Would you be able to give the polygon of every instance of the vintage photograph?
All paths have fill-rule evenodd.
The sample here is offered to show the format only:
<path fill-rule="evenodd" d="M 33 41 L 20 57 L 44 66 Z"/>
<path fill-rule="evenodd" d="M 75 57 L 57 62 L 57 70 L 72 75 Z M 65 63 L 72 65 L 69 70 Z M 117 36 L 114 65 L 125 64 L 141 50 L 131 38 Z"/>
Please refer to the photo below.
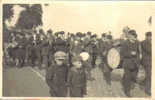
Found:
<path fill-rule="evenodd" d="M 3 47 L 3 92 L 3 97 L 78 97 L 82 98 L 95 97 L 123 97 L 128 98 L 132 97 L 149 98 L 151 97 L 152 55 L 152 17 L 155 10 L 155 3 L 143 3 L 119 2 L 115 3 L 97 2 L 92 3 L 90 2 L 52 2 L 54 3 L 42 4 L 9 4 L 3 3 L 2 5 Z"/>

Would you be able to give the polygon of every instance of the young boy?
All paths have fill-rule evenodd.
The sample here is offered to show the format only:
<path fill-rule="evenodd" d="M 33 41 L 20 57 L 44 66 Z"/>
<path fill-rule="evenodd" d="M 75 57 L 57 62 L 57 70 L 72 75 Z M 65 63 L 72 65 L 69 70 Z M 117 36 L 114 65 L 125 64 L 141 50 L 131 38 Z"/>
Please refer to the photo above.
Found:
<path fill-rule="evenodd" d="M 70 70 L 68 76 L 68 81 L 70 93 L 71 98 L 72 97 L 84 97 L 82 96 L 86 95 L 86 76 L 84 68 L 82 64 L 82 61 L 80 56 L 76 57 L 73 57 L 72 60 L 72 65 L 73 65 Z"/>
<path fill-rule="evenodd" d="M 67 79 L 68 70 L 68 66 L 64 63 L 66 58 L 66 53 L 62 52 L 63 51 L 59 51 L 55 53 L 54 56 L 55 63 L 54 64 L 50 64 L 52 65 L 47 69 L 46 80 L 47 83 L 50 88 L 50 92 L 51 96 L 56 97 L 66 97 L 67 95 L 67 89 L 66 85 Z"/>

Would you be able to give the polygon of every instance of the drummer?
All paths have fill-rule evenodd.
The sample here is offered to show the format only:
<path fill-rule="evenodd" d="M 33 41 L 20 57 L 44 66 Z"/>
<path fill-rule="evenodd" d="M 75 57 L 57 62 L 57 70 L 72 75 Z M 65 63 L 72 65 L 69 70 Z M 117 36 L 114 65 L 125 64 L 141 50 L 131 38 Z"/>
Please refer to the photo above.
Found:
<path fill-rule="evenodd" d="M 102 64 L 101 62 L 100 66 L 103 72 L 104 76 L 105 79 L 107 84 L 110 86 L 111 84 L 111 72 L 112 70 L 107 63 L 107 57 L 106 57 L 108 52 L 111 47 L 112 49 L 112 44 L 111 39 L 112 41 L 112 36 L 110 35 L 102 34 L 102 38 L 103 38 L 100 42 L 99 44 L 101 45 L 99 46 L 102 51 L 101 50 L 102 60 Z"/>

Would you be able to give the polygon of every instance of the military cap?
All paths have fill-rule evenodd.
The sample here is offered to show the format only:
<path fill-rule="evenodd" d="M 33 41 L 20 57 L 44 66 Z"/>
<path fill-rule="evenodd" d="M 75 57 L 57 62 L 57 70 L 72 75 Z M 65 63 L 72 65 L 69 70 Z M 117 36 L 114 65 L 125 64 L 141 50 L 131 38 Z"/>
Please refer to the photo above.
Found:
<path fill-rule="evenodd" d="M 57 51 L 54 55 L 55 59 L 66 59 L 66 55 L 67 56 L 65 52 L 61 51 Z"/>
<path fill-rule="evenodd" d="M 106 33 L 102 33 L 102 37 L 106 37 Z"/>
<path fill-rule="evenodd" d="M 64 34 L 66 32 L 63 31 L 61 31 L 57 34 Z"/>
<path fill-rule="evenodd" d="M 146 34 L 144 35 L 148 36 L 152 36 L 152 32 L 146 32 Z"/>
<path fill-rule="evenodd" d="M 74 37 L 74 34 L 72 32 L 70 36 L 73 37 Z"/>
<path fill-rule="evenodd" d="M 91 32 L 89 31 L 88 30 L 87 35 L 91 35 Z"/>
<path fill-rule="evenodd" d="M 52 33 L 52 30 L 50 29 L 46 32 L 48 33 Z"/>
<path fill-rule="evenodd" d="M 86 35 L 84 32 L 82 36 L 85 37 Z"/>
<path fill-rule="evenodd" d="M 95 34 L 90 37 L 92 38 L 96 38 L 98 36 Z"/>
<path fill-rule="evenodd" d="M 81 61 L 82 61 L 82 60 L 81 56 L 76 56 L 78 55 L 74 56 L 72 59 L 72 62 Z"/>
<path fill-rule="evenodd" d="M 81 37 L 82 37 L 83 34 L 81 32 L 77 32 L 76 35 L 76 36 Z"/>

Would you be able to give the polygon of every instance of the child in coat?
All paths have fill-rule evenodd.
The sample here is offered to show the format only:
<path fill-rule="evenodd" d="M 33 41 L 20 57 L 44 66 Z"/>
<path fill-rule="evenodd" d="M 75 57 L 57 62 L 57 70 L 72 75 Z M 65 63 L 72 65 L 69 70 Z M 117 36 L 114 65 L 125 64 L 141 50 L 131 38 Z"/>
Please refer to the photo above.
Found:
<path fill-rule="evenodd" d="M 50 66 L 47 70 L 46 79 L 46 81 L 50 89 L 50 93 L 52 97 L 66 97 L 67 95 L 67 88 L 66 84 L 67 82 L 68 68 L 67 64 L 64 63 L 66 58 L 66 54 L 63 52 L 61 51 L 59 51 L 55 53 L 54 57 L 55 63 Z"/>
<path fill-rule="evenodd" d="M 82 61 L 80 56 L 78 57 L 73 57 L 72 60 L 72 65 L 73 65 L 69 71 L 68 78 L 69 88 L 70 92 L 70 96 L 73 97 L 84 97 L 82 96 L 86 95 L 86 76 L 84 68 L 82 64 Z"/>

